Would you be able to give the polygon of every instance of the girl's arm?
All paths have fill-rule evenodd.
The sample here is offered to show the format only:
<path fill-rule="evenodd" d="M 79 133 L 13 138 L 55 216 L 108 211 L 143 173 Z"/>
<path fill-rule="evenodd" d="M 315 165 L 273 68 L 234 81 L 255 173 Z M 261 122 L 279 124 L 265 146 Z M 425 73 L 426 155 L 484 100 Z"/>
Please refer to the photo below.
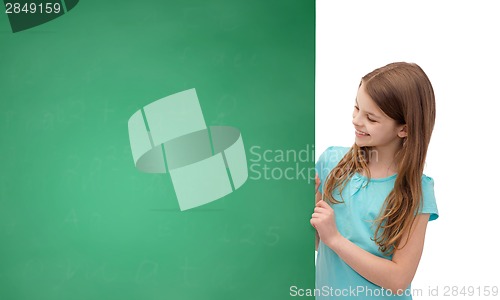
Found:
<path fill-rule="evenodd" d="M 345 262 L 352 268 L 362 276 L 373 283 L 391 291 L 396 294 L 401 293 L 409 286 L 415 274 L 423 251 L 424 241 L 427 223 L 429 218 L 429 214 L 419 214 L 416 218 L 411 234 L 407 243 L 403 248 L 394 252 L 392 261 L 375 255 L 368 252 L 353 243 L 339 234 L 336 236 L 330 236 L 324 243 L 329 247 Z M 401 245 L 403 245 L 408 237 L 408 231 L 403 236 Z"/>

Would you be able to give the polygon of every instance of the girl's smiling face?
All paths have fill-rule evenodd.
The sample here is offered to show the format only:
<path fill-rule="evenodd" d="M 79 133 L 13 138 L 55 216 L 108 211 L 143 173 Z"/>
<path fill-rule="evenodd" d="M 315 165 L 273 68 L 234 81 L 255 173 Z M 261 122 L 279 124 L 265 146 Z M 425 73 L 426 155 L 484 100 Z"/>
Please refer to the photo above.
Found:
<path fill-rule="evenodd" d="M 396 121 L 387 116 L 376 104 L 366 92 L 363 83 L 358 90 L 353 113 L 353 125 L 358 132 L 355 132 L 356 137 L 355 141 L 357 145 L 361 147 L 366 146 L 378 147 L 382 146 L 396 146 L 400 144 L 402 138 L 406 136 L 405 125 L 398 125 Z M 360 135 L 359 132 L 365 133 Z"/>

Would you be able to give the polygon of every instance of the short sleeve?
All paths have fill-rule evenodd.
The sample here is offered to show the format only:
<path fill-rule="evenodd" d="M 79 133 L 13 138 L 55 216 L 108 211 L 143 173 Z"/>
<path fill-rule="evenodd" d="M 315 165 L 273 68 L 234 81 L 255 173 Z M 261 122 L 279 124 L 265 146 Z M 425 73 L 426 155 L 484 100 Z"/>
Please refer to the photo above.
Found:
<path fill-rule="evenodd" d="M 323 194 L 323 185 L 327 177 L 330 172 L 338 163 L 349 149 L 349 148 L 337 146 L 330 146 L 321 154 L 315 166 L 316 172 L 320 179 L 320 185 L 318 190 Z"/>
<path fill-rule="evenodd" d="M 423 202 L 422 209 L 420 213 L 430 213 L 429 221 L 436 220 L 439 216 L 436 200 L 434 192 L 434 180 L 430 177 L 424 174 L 422 177 L 422 192 Z"/>

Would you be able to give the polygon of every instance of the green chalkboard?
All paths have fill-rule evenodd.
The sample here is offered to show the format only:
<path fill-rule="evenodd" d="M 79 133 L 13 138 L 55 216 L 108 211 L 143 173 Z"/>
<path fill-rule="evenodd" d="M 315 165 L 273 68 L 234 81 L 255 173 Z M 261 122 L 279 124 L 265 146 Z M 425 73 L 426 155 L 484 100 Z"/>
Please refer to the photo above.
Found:
<path fill-rule="evenodd" d="M 66 13 L 37 26 L 14 32 L 5 13 L 0 16 L 0 299 L 289 299 L 291 286 L 314 288 L 314 232 L 309 222 L 313 209 L 314 173 L 314 122 L 315 2 L 310 0 L 221 0 L 215 1 L 169 0 L 121 1 L 83 0 L 66 2 Z M 207 126 L 232 126 L 241 132 L 248 168 L 248 178 L 242 186 L 218 200 L 181 212 L 170 173 L 143 173 L 134 166 L 127 124 L 132 115 L 155 100 L 195 88 Z M 192 181 L 192 189 L 203 188 L 203 181 Z"/>

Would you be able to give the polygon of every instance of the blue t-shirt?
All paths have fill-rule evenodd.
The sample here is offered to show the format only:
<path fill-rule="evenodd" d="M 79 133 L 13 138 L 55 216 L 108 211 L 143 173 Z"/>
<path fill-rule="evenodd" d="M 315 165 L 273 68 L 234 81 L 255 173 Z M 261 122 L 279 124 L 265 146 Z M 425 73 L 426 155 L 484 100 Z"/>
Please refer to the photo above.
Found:
<path fill-rule="evenodd" d="M 336 224 L 341 235 L 368 252 L 387 259 L 392 259 L 392 255 L 387 256 L 380 252 L 376 243 L 370 239 L 374 237 L 375 227 L 372 220 L 377 218 L 387 196 L 393 188 L 397 174 L 384 178 L 372 178 L 368 184 L 368 178 L 356 172 L 345 187 L 342 194 L 345 203 L 331 205 L 335 211 Z M 402 296 L 391 295 L 391 292 L 368 281 L 348 265 L 333 251 L 320 240 L 316 260 L 316 288 L 320 295 L 316 294 L 316 299 L 411 299 L 411 284 Z M 323 184 L 331 170 L 337 165 L 350 148 L 344 147 L 331 146 L 322 153 L 316 165 L 316 171 L 321 181 L 319 191 L 323 195 Z M 439 218 L 434 193 L 434 183 L 431 177 L 422 175 L 422 195 L 423 201 L 422 210 L 418 213 L 430 213 L 430 221 Z M 338 190 L 334 189 L 333 194 L 335 199 L 341 200 Z"/>

